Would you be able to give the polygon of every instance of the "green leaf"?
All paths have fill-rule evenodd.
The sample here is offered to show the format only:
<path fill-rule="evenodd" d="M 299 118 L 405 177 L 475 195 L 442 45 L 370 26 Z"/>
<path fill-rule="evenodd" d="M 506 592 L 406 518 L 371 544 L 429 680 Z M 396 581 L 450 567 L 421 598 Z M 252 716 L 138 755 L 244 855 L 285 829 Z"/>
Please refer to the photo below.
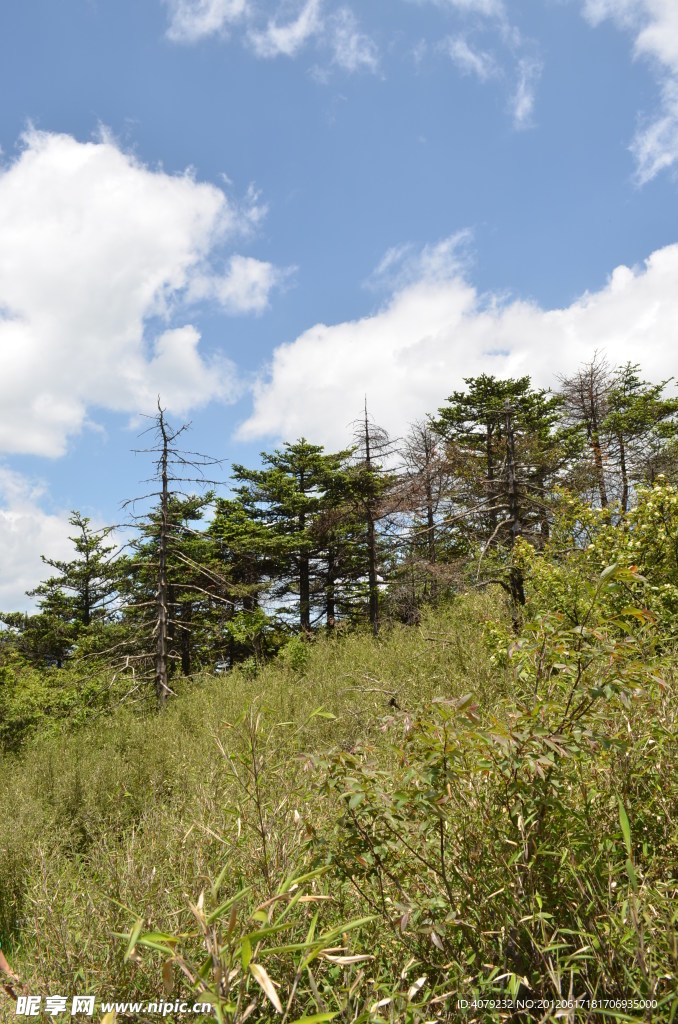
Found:
<path fill-rule="evenodd" d="M 619 819 L 627 852 L 629 859 L 632 859 L 631 833 L 629 820 L 623 803 L 620 797 L 618 797 L 619 813 Z"/>
<path fill-rule="evenodd" d="M 207 916 L 207 923 L 210 924 L 219 918 L 246 894 L 250 892 L 252 886 L 248 886 L 239 891 L 239 892 L 220 905 Z"/>
<path fill-rule="evenodd" d="M 126 952 L 124 956 L 124 960 L 127 961 L 133 952 L 143 927 L 143 919 L 139 918 L 136 922 L 130 934 L 129 940 Z"/>
<path fill-rule="evenodd" d="M 290 1023 L 293 1024 L 321 1024 L 321 1022 L 325 1022 L 333 1020 L 338 1014 L 338 1012 L 332 1013 L 320 1013 L 301 1017 Z"/>
<path fill-rule="evenodd" d="M 252 953 L 252 949 L 250 941 L 246 936 L 242 941 L 241 946 L 241 959 L 243 970 L 247 970 L 251 961 Z"/>
<path fill-rule="evenodd" d="M 637 892 L 638 886 L 637 878 L 632 860 L 629 857 L 626 862 L 626 869 L 634 892 Z"/>

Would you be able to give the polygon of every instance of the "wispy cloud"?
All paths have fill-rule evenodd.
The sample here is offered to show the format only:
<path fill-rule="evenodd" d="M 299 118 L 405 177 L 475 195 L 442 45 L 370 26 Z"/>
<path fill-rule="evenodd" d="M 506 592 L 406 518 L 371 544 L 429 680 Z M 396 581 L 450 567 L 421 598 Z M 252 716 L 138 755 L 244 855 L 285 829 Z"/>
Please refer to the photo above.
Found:
<path fill-rule="evenodd" d="M 514 125 L 517 129 L 524 129 L 532 127 L 535 102 L 535 95 L 536 85 L 542 73 L 543 67 L 542 62 L 536 58 L 522 57 L 518 63 L 518 77 L 516 89 L 512 97 L 511 106 Z"/>
<path fill-rule="evenodd" d="M 410 0 L 410 2 L 419 3 L 432 2 L 438 7 L 457 11 L 468 14 L 475 14 L 485 17 L 502 17 L 505 12 L 503 0 Z"/>
<path fill-rule="evenodd" d="M 414 243 L 407 243 L 389 248 L 380 262 L 365 283 L 369 289 L 394 291 L 399 290 L 414 282 L 423 280 L 434 281 L 448 280 L 457 275 L 461 275 L 470 267 L 472 260 L 471 247 L 473 240 L 473 232 L 469 229 L 463 229 L 438 242 L 417 247 Z"/>
<path fill-rule="evenodd" d="M 264 58 L 272 58 L 282 55 L 289 57 L 294 57 L 310 39 L 321 31 L 323 25 L 320 0 L 307 0 L 293 19 L 284 22 L 272 17 L 263 30 L 251 29 L 248 37 L 251 45 L 257 56 Z"/>
<path fill-rule="evenodd" d="M 328 22 L 327 30 L 333 54 L 333 63 L 347 71 L 352 72 L 363 70 L 374 72 L 378 71 L 379 61 L 378 49 L 374 40 L 360 30 L 357 19 L 352 10 L 346 7 L 342 7 L 332 15 Z"/>
<path fill-rule="evenodd" d="M 208 36 L 218 34 L 225 34 L 229 27 L 243 20 L 251 9 L 251 0 L 163 0 L 169 9 L 170 19 L 167 31 L 168 38 L 176 42 L 191 43 Z"/>
<path fill-rule="evenodd" d="M 220 34 L 226 36 L 226 29 L 240 21 L 245 29 L 240 39 L 255 56 L 261 59 L 273 59 L 279 57 L 295 58 L 312 44 L 324 63 L 318 63 L 313 69 L 313 77 L 322 82 L 329 80 L 332 67 L 351 73 L 366 71 L 376 73 L 379 66 L 379 51 L 376 42 L 362 30 L 354 11 L 345 5 L 334 9 L 324 0 L 282 0 L 266 19 L 262 19 L 262 9 L 247 0 L 164 0 L 171 5 L 172 17 L 168 33 L 176 41 L 193 42 L 208 35 Z"/>
<path fill-rule="evenodd" d="M 524 37 L 516 25 L 512 23 L 506 5 L 500 0 L 407 0 L 411 3 L 432 4 L 454 16 L 461 30 L 444 36 L 434 48 L 449 58 L 461 74 L 474 77 L 482 84 L 492 81 L 499 84 L 505 91 L 514 126 L 518 131 L 533 127 L 537 85 L 543 66 L 535 40 Z M 419 53 L 424 54 L 427 50 L 419 43 Z"/>
<path fill-rule="evenodd" d="M 497 75 L 499 70 L 495 59 L 489 52 L 471 48 L 464 36 L 448 36 L 440 43 L 440 49 L 447 54 L 463 74 L 473 74 L 483 82 Z"/>
<path fill-rule="evenodd" d="M 636 162 L 636 180 L 641 186 L 655 178 L 660 172 L 678 166 L 678 3 L 674 0 L 584 0 L 583 13 L 592 25 L 597 25 L 610 18 L 619 28 L 633 34 L 633 56 L 649 60 L 656 73 L 660 90 L 659 111 L 656 115 L 642 118 L 640 126 L 630 147 Z"/>

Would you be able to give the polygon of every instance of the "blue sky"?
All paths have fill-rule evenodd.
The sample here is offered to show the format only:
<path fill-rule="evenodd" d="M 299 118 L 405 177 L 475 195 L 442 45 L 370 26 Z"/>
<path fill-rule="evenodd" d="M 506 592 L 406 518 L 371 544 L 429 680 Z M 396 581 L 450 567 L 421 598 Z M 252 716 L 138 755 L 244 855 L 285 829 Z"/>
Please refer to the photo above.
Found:
<path fill-rule="evenodd" d="M 676 204 L 678 153 L 678 4 L 670 0 L 339 0 L 26 0 L 7 0 L 0 13 L 0 608 L 24 607 L 23 591 L 41 578 L 40 554 L 67 555 L 67 513 L 76 507 L 101 524 L 118 520 L 120 500 L 135 494 L 149 467 L 129 450 L 158 393 L 174 422 L 192 421 L 191 446 L 227 460 L 254 464 L 259 451 L 300 436 L 342 448 L 365 392 L 377 419 L 396 434 L 438 406 L 469 374 L 530 375 L 545 387 L 600 348 L 611 361 L 640 360 L 651 378 L 672 376 L 678 323 L 678 238 Z"/>

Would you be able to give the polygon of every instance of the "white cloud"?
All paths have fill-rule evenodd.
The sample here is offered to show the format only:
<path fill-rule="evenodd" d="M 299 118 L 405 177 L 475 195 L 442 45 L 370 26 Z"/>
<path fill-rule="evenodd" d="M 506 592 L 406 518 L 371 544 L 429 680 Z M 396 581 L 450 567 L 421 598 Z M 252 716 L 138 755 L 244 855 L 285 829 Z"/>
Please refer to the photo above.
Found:
<path fill-rule="evenodd" d="M 557 372 L 571 372 L 597 349 L 606 351 L 611 362 L 639 361 L 647 377 L 657 380 L 669 377 L 675 368 L 672 341 L 678 328 L 678 244 L 654 252 L 641 268 L 618 267 L 602 290 L 583 296 L 564 309 L 545 310 L 530 302 L 479 295 L 461 272 L 455 260 L 431 259 L 434 250 L 453 252 L 456 246 L 442 243 L 421 260 L 422 276 L 399 287 L 382 308 L 364 319 L 331 325 L 317 324 L 295 340 L 275 349 L 269 375 L 256 384 L 252 416 L 240 427 L 240 437 L 294 440 L 301 435 L 338 449 L 347 442 L 347 423 L 359 412 L 365 393 L 373 416 L 397 435 L 406 431 L 408 423 L 438 408 L 453 390 L 463 385 L 463 378 L 484 372 L 502 377 L 529 374 L 539 386 L 554 386 Z"/>
<path fill-rule="evenodd" d="M 630 146 L 636 160 L 636 176 L 639 184 L 645 184 L 662 171 L 678 164 L 678 3 L 674 0 L 584 0 L 583 13 L 594 26 L 606 19 L 612 19 L 619 28 L 631 32 L 634 37 L 634 56 L 649 59 L 657 72 L 660 88 L 660 109 L 658 115 L 642 124 Z"/>
<path fill-rule="evenodd" d="M 226 273 L 221 276 L 196 277 L 189 288 L 188 297 L 192 300 L 215 299 L 225 311 L 235 314 L 254 313 L 261 313 L 268 307 L 270 294 L 274 288 L 282 286 L 295 268 L 290 268 L 283 270 L 268 262 L 233 254 L 229 261 Z"/>
<path fill-rule="evenodd" d="M 423 280 L 431 282 L 448 280 L 457 275 L 461 275 L 470 262 L 470 251 L 473 235 L 470 230 L 464 229 L 434 244 L 429 244 L 419 248 L 411 243 L 389 248 L 367 282 L 368 287 L 382 289 L 386 288 L 393 292 L 402 290 L 407 286 Z"/>
<path fill-rule="evenodd" d="M 520 59 L 518 63 L 518 80 L 516 89 L 511 102 L 514 125 L 517 129 L 523 129 L 531 127 L 535 101 L 535 86 L 541 75 L 543 68 L 541 61 L 526 57 Z"/>
<path fill-rule="evenodd" d="M 478 14 L 484 17 L 501 17 L 504 13 L 504 5 L 502 0 L 432 0 L 433 3 L 442 8 L 448 8 L 457 10 L 463 13 L 472 14 Z M 426 0 L 414 0 L 414 2 L 421 3 L 426 2 Z"/>
<path fill-rule="evenodd" d="M 536 86 L 544 66 L 538 55 L 538 47 L 534 39 L 524 38 L 518 27 L 511 22 L 505 5 L 499 0 L 413 0 L 419 3 L 431 2 L 440 8 L 452 9 L 464 22 L 464 32 L 446 35 L 436 46 L 437 51 L 448 56 L 462 74 L 475 76 L 480 82 L 500 81 L 507 92 L 507 104 L 512 116 L 514 128 L 521 130 L 532 127 Z M 492 38 L 492 51 L 468 40 L 471 33 Z M 426 51 L 420 47 L 415 53 L 415 65 Z"/>
<path fill-rule="evenodd" d="M 328 28 L 333 54 L 333 63 L 345 70 L 351 72 L 362 70 L 377 72 L 379 63 L 378 50 L 375 42 L 368 36 L 360 31 L 357 20 L 353 12 L 348 8 L 342 7 L 330 18 Z"/>
<path fill-rule="evenodd" d="M 210 35 L 225 33 L 228 27 L 242 20 L 248 12 L 250 5 L 249 0 L 164 0 L 170 11 L 170 20 L 167 32 L 168 37 L 175 42 L 191 43 Z"/>
<path fill-rule="evenodd" d="M 49 572 L 41 562 L 40 555 L 66 560 L 72 557 L 73 547 L 69 539 L 68 513 L 55 514 L 45 512 L 39 504 L 44 492 L 41 487 L 30 483 L 17 473 L 0 464 L 0 564 L 3 570 L 0 579 L 0 609 L 7 611 L 28 611 L 34 606 L 34 600 L 26 597 L 25 591 L 32 588 Z"/>
<path fill-rule="evenodd" d="M 271 18 L 264 30 L 252 30 L 249 34 L 249 40 L 257 56 L 265 58 L 273 58 L 281 55 L 292 57 L 314 36 L 321 32 L 322 20 L 320 16 L 320 0 L 307 0 L 294 20 L 283 23 Z"/>
<path fill-rule="evenodd" d="M 441 48 L 448 55 L 463 74 L 474 74 L 483 82 L 496 75 L 498 71 L 496 63 L 491 54 L 485 51 L 472 49 L 463 36 L 447 37 L 441 44 Z"/>
<path fill-rule="evenodd" d="M 31 131 L 26 135 L 22 152 L 0 171 L 0 344 L 4 368 L 0 381 L 0 450 L 56 456 L 64 452 L 68 437 L 80 431 L 91 406 L 126 412 L 143 411 L 159 392 L 171 412 L 235 395 L 234 368 L 226 361 L 207 360 L 199 353 L 199 332 L 191 324 L 172 331 L 196 288 L 231 312 L 260 311 L 281 275 L 270 264 L 234 255 L 224 268 L 223 246 L 256 223 L 261 212 L 253 195 L 239 209 L 217 186 L 197 182 L 190 173 L 175 177 L 146 167 L 107 138 L 83 144 L 69 136 Z M 166 321 L 156 338 L 147 321 L 154 317 Z"/>
<path fill-rule="evenodd" d="M 270 59 L 280 56 L 295 57 L 313 40 L 319 49 L 328 53 L 328 66 L 313 68 L 313 77 L 322 82 L 329 80 L 328 68 L 332 65 L 350 73 L 378 70 L 379 54 L 376 42 L 360 29 L 354 12 L 347 5 L 324 11 L 325 0 L 281 0 L 277 3 L 258 4 L 253 0 L 162 0 L 169 9 L 170 19 L 166 35 L 175 42 L 192 43 L 212 35 L 228 38 L 230 29 L 238 25 L 243 28 L 240 38 L 259 58 Z M 268 8 L 267 18 L 263 16 Z"/>

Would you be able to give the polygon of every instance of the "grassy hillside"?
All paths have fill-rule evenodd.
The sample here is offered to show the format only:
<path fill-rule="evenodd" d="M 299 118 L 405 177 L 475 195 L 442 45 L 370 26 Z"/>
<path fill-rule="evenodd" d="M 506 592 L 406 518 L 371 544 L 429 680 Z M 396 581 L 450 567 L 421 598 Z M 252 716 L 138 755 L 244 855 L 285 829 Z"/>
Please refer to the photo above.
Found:
<path fill-rule="evenodd" d="M 18 756 L 0 761 L 0 934 L 8 957 L 32 993 L 94 993 L 99 1000 L 176 1000 L 202 990 L 223 1021 L 318 1020 L 394 1022 L 514 1019 L 510 1009 L 458 1007 L 458 999 L 542 999 L 545 1007 L 524 1019 L 556 1019 L 547 1001 L 582 996 L 612 1000 L 605 1019 L 670 1021 L 676 1017 L 678 810 L 676 698 L 671 656 L 643 646 L 648 639 L 599 624 L 586 636 L 545 617 L 512 641 L 500 595 L 489 593 L 459 599 L 412 627 L 396 626 L 377 639 L 359 634 L 292 642 L 270 666 L 191 681 L 161 716 L 122 710 L 77 729 L 37 734 Z M 12 1002 L 0 994 L 0 1019 L 16 1019 Z M 597 1009 L 581 1010 L 576 1020 L 603 1020 Z M 158 1020 L 160 1015 L 138 1010 L 135 1020 Z M 165 1020 L 208 1019 L 169 1012 Z"/>

